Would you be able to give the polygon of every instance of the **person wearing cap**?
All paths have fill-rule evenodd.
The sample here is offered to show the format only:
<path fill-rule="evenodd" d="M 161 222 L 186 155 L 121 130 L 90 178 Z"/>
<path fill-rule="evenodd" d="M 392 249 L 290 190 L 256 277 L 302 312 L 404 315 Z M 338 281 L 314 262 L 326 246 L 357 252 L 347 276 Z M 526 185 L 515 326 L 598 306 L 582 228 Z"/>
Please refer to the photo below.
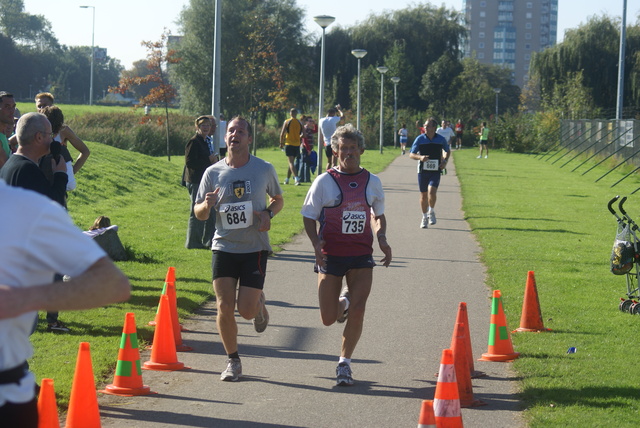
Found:
<path fill-rule="evenodd" d="M 189 191 L 191 202 L 190 214 L 188 223 L 186 241 L 184 246 L 188 249 L 210 249 L 212 240 L 215 230 L 215 217 L 213 216 L 204 221 L 199 220 L 194 213 L 194 208 L 196 197 L 201 180 L 204 173 L 207 168 L 219 160 L 217 152 L 213 152 L 207 141 L 213 124 L 210 116 L 202 115 L 195 119 L 195 134 L 187 143 L 185 149 L 185 165 L 183 173 L 183 182 Z"/>

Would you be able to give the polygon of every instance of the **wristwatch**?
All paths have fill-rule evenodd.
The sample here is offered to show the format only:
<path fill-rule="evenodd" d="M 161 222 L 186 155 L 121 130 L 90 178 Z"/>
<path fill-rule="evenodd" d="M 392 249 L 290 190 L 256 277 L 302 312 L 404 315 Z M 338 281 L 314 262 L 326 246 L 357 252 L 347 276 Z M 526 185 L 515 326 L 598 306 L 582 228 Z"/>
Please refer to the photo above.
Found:
<path fill-rule="evenodd" d="M 266 211 L 268 212 L 270 219 L 273 219 L 274 215 L 273 211 L 271 211 L 271 210 L 267 208 Z"/>

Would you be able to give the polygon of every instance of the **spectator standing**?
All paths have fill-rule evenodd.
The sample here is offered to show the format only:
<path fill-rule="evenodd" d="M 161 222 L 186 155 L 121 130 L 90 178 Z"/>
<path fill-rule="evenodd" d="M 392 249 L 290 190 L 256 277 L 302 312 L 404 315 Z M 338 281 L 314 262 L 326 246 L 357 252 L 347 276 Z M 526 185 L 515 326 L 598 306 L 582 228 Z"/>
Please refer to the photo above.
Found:
<path fill-rule="evenodd" d="M 333 151 L 331 145 L 331 139 L 333 134 L 336 130 L 339 123 L 342 119 L 344 115 L 339 104 L 332 108 L 329 109 L 326 117 L 319 120 L 319 127 L 325 146 L 325 153 L 327 160 L 326 170 L 328 170 L 336 163 L 333 159 Z"/>
<path fill-rule="evenodd" d="M 321 319 L 325 327 L 337 322 L 346 322 L 342 337 L 342 346 L 336 370 L 336 382 L 338 386 L 348 386 L 354 383 L 351 368 L 351 358 L 362 332 L 366 303 L 372 287 L 372 272 L 375 265 L 373 258 L 373 237 L 374 231 L 385 257 L 380 261 L 386 267 L 391 263 L 392 251 L 386 240 L 386 219 L 384 213 L 384 195 L 380 179 L 360 166 L 360 157 L 365 149 L 363 135 L 353 125 L 348 124 L 338 128 L 332 137 L 332 148 L 338 162 L 337 166 L 320 175 L 312 184 L 301 210 L 304 226 L 315 252 L 315 270 L 318 274 L 318 290 Z M 346 287 L 343 292 L 343 278 L 346 278 Z"/>
<path fill-rule="evenodd" d="M 259 334 L 268 327 L 269 317 L 265 302 L 264 285 L 268 254 L 271 250 L 268 233 L 273 218 L 284 206 L 282 192 L 275 169 L 272 165 L 250 154 L 252 139 L 252 129 L 248 121 L 241 117 L 235 117 L 229 122 L 226 134 L 228 153 L 224 160 L 209 167 L 203 175 L 194 208 L 197 218 L 205 221 L 215 212 L 217 228 L 213 241 L 212 269 L 213 273 L 213 287 L 216 295 L 217 313 L 216 324 L 227 355 L 227 367 L 221 374 L 221 381 L 238 381 L 242 375 L 242 365 L 238 350 L 238 328 L 235 318 L 235 308 L 244 319 L 253 319 L 254 328 Z"/>
<path fill-rule="evenodd" d="M 130 285 L 128 280 L 108 258 L 100 247 L 79 231 L 62 208 L 57 204 L 34 192 L 10 187 L 0 180 L 0 200 L 19 214 L 7 222 L 0 222 L 0 257 L 3 261 L 3 267 L 0 271 L 0 425 L 7 427 L 38 428 L 38 416 L 35 377 L 28 369 L 27 360 L 33 356 L 33 349 L 29 339 L 38 310 L 72 310 L 87 309 L 127 300 L 130 294 Z M 55 272 L 67 272 L 72 278 L 62 286 L 50 282 Z"/>
<path fill-rule="evenodd" d="M 451 127 L 449 121 L 443 120 L 442 119 L 441 126 L 436 131 L 436 132 L 444 137 L 450 146 L 455 137 L 455 133 Z"/>
<path fill-rule="evenodd" d="M 0 91 L 0 127 L 2 127 L 0 134 L 0 142 L 1 146 L 0 151 L 0 169 L 7 161 L 12 153 L 8 139 L 5 132 L 8 127 L 15 125 L 14 116 L 16 108 L 16 105 L 13 94 L 5 91 Z"/>
<path fill-rule="evenodd" d="M 462 148 L 462 140 L 464 129 L 464 125 L 461 120 L 459 118 L 455 126 L 456 140 L 456 150 L 458 150 Z"/>
<path fill-rule="evenodd" d="M 205 171 L 209 166 L 218 161 L 218 154 L 214 152 L 212 154 L 211 148 L 205 139 L 209 136 L 212 125 L 211 118 L 205 115 L 198 117 L 195 121 L 196 134 L 187 142 L 185 149 L 185 165 L 183 175 L 183 181 L 190 195 L 191 205 L 185 245 L 186 249 L 210 249 L 212 240 L 215 230 L 215 217 L 211 217 L 204 221 L 199 220 L 196 216 L 194 210 L 197 192 L 203 175 Z"/>
<path fill-rule="evenodd" d="M 424 125 L 426 132 L 420 135 L 414 140 L 410 153 L 410 158 L 418 160 L 418 181 L 420 193 L 420 203 L 423 214 L 420 227 L 426 229 L 430 225 L 435 225 L 437 221 L 435 211 L 435 207 L 437 199 L 437 190 L 440 182 L 441 174 L 441 170 L 445 168 L 450 154 L 450 148 L 446 138 L 436 132 L 437 122 L 434 118 L 428 118 Z"/>
<path fill-rule="evenodd" d="M 295 164 L 295 160 L 300 157 L 300 149 L 303 127 L 302 123 L 297 118 L 297 110 L 293 107 L 290 111 L 290 118 L 286 120 L 283 124 L 280 135 L 280 149 L 284 148 L 288 163 L 288 168 L 286 178 L 283 184 L 289 184 L 291 175 L 293 175 L 296 186 L 300 185 L 300 179 Z"/>
<path fill-rule="evenodd" d="M 302 121 L 304 125 L 303 132 L 301 150 L 301 160 L 300 164 L 301 171 L 299 172 L 302 182 L 311 182 L 311 171 L 312 165 L 310 165 L 311 157 L 311 153 L 313 152 L 314 144 L 314 134 L 317 134 L 318 130 L 318 126 L 313 118 L 307 115 Z"/>
<path fill-rule="evenodd" d="M 54 140 L 59 141 L 66 148 L 68 142 L 80 153 L 73 164 L 73 174 L 77 174 L 84 165 L 90 155 L 90 150 L 86 145 L 73 131 L 68 125 L 63 124 L 58 133 L 53 136 Z M 52 106 L 54 103 L 53 95 L 49 93 L 38 93 L 35 99 L 38 111 L 46 107 Z"/>

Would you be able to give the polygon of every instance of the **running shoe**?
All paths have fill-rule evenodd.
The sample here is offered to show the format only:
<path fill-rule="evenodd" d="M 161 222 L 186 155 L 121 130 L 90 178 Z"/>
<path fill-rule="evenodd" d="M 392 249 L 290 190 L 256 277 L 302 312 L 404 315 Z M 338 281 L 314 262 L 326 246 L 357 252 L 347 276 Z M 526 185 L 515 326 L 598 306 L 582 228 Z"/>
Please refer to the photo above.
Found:
<path fill-rule="evenodd" d="M 435 225 L 437 221 L 435 213 L 433 210 L 428 213 L 429 224 L 431 225 Z"/>
<path fill-rule="evenodd" d="M 242 368 L 241 359 L 231 358 L 227 360 L 227 367 L 221 374 L 220 380 L 225 381 L 229 381 L 234 382 L 239 380 L 242 375 Z"/>
<path fill-rule="evenodd" d="M 349 308 L 345 309 L 341 316 L 336 320 L 339 323 L 344 323 L 346 320 L 348 316 L 348 309 Z M 348 302 L 350 302 L 350 295 L 347 290 L 347 288 L 345 288 L 339 297 L 343 297 Z"/>
<path fill-rule="evenodd" d="M 349 364 L 343 363 L 339 363 L 336 369 L 336 386 L 350 386 L 354 384 L 354 380 L 352 376 L 352 372 Z"/>
<path fill-rule="evenodd" d="M 295 177 L 295 184 L 296 186 L 300 186 L 301 182 L 299 177 Z"/>
<path fill-rule="evenodd" d="M 427 229 L 428 227 L 428 218 L 423 216 L 422 218 L 420 227 L 424 229 Z"/>
<path fill-rule="evenodd" d="M 260 298 L 261 309 L 254 319 L 253 322 L 254 328 L 256 332 L 261 333 L 265 331 L 268 325 L 269 321 L 269 314 L 266 308 L 265 300 L 266 301 L 264 292 L 262 292 Z"/>
<path fill-rule="evenodd" d="M 284 181 L 284 184 L 287 185 L 288 185 L 290 180 L 288 179 L 290 178 L 286 178 Z"/>
<path fill-rule="evenodd" d="M 60 321 L 56 321 L 56 322 L 48 324 L 48 331 L 55 332 L 70 332 L 70 329 Z"/>

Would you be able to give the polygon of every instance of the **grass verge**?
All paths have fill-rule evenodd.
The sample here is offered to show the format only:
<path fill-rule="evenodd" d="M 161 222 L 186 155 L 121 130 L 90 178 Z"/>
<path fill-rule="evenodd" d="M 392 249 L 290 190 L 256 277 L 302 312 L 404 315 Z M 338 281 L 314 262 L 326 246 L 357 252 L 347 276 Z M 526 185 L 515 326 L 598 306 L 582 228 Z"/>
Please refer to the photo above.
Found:
<path fill-rule="evenodd" d="M 482 248 L 481 260 L 487 267 L 489 287 L 501 290 L 510 331 L 519 326 L 527 271 L 534 271 L 543 319 L 546 327 L 554 330 L 547 333 L 516 333 L 511 336 L 515 349 L 522 354 L 513 364 L 521 377 L 521 396 L 526 406 L 525 416 L 531 427 L 586 426 L 637 426 L 637 415 L 640 409 L 638 381 L 627 361 L 635 354 L 635 335 L 640 323 L 640 318 L 618 311 L 619 298 L 626 294 L 626 279 L 609 273 L 609 261 L 616 228 L 615 218 L 607 211 L 606 204 L 616 194 L 628 195 L 640 186 L 640 177 L 636 175 L 611 188 L 625 173 L 615 171 L 599 182 L 593 182 L 607 171 L 602 165 L 582 176 L 592 164 L 571 172 L 579 160 L 564 167 L 531 155 L 493 151 L 488 159 L 476 159 L 477 150 L 462 150 L 454 153 L 457 172 L 462 186 L 464 214 Z M 626 204 L 627 213 L 640 221 L 640 194 L 635 194 Z M 569 347 L 577 347 L 576 354 L 566 354 Z"/>

